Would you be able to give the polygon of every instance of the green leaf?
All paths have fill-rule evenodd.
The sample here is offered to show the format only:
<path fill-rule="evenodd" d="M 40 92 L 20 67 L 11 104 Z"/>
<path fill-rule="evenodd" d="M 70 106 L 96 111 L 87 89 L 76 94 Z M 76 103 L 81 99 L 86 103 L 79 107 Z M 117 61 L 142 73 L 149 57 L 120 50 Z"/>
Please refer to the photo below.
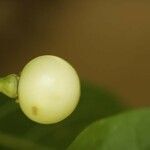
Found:
<path fill-rule="evenodd" d="M 83 129 L 94 121 L 98 120 L 98 119 L 106 117 L 119 112 L 124 109 L 120 103 L 118 102 L 118 98 L 112 94 L 102 88 L 96 87 L 85 82 L 82 82 L 82 92 L 80 101 L 76 109 L 68 118 L 61 122 L 56 124 L 48 125 L 44 125 L 33 122 L 26 117 L 22 112 L 18 104 L 12 100 L 0 94 L 0 149 L 9 149 L 7 148 L 14 149 L 28 149 L 33 149 L 34 146 L 36 150 L 38 146 L 40 150 L 41 149 L 47 149 L 62 150 L 67 148 L 72 142 L 75 138 Z M 22 146 L 27 142 L 27 147 Z M 8 140 L 1 140 L 6 139 Z"/>
<path fill-rule="evenodd" d="M 128 112 L 115 116 L 104 119 L 101 120 L 94 123 L 85 129 L 75 140 L 68 149 L 69 150 L 150 150 L 150 108 L 144 108 L 146 109 L 142 109 Z"/>

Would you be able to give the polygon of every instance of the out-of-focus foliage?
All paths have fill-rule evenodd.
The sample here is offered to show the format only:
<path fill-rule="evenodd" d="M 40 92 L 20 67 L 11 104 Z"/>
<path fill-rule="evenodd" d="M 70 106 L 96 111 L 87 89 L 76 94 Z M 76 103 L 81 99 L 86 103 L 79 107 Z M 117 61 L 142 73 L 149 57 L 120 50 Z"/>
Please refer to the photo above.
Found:
<path fill-rule="evenodd" d="M 150 143 L 149 139 L 150 133 L 150 109 L 146 108 L 147 109 L 143 109 L 121 114 L 107 119 L 103 119 L 91 125 L 80 134 L 70 147 L 69 150 L 149 150 L 150 148 Z"/>
<path fill-rule="evenodd" d="M 89 84 L 85 82 L 82 82 L 82 91 L 81 98 L 79 104 L 76 109 L 68 118 L 61 122 L 56 124 L 48 125 L 44 125 L 35 123 L 28 119 L 21 111 L 18 104 L 12 100 L 0 94 L 0 149 L 34 149 L 32 148 L 39 149 L 44 149 L 61 150 L 65 149 L 70 145 L 80 132 L 90 124 L 95 121 L 102 118 L 106 117 L 119 112 L 124 109 L 118 102 L 116 97 L 111 94 L 103 89 Z"/>

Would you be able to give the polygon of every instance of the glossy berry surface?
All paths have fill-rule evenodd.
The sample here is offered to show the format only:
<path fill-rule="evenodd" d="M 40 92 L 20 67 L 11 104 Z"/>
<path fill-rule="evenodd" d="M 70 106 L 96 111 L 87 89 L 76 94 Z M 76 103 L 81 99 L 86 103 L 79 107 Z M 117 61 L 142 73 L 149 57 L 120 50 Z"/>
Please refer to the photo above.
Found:
<path fill-rule="evenodd" d="M 58 57 L 49 55 L 43 55 L 45 56 L 40 56 L 32 60 L 26 65 L 21 73 L 21 74 L 18 87 L 18 95 L 19 103 L 23 112 L 24 112 L 26 116 L 30 118 L 30 119 L 39 123 L 48 124 L 55 123 L 60 121 L 64 119 L 71 114 L 77 105 L 79 100 L 80 94 L 80 83 L 79 78 L 74 68 L 66 61 Z"/>

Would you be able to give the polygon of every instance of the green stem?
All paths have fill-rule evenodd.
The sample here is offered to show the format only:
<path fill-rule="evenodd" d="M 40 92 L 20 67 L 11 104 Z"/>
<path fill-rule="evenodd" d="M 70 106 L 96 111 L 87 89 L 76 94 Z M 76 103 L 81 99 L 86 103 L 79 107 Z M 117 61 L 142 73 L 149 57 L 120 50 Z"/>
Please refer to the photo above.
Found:
<path fill-rule="evenodd" d="M 44 147 L 38 144 L 28 140 L 20 138 L 21 137 L 17 137 L 7 134 L 3 134 L 5 133 L 0 132 L 0 145 L 4 146 L 5 148 L 16 149 L 20 149 L 25 150 L 29 149 L 44 150 L 51 150 L 51 148 Z"/>
<path fill-rule="evenodd" d="M 18 85 L 19 77 L 18 76 L 14 74 L 11 74 L 5 77 L 1 78 L 0 79 L 0 92 L 6 95 L 11 98 L 17 98 L 18 94 Z"/>

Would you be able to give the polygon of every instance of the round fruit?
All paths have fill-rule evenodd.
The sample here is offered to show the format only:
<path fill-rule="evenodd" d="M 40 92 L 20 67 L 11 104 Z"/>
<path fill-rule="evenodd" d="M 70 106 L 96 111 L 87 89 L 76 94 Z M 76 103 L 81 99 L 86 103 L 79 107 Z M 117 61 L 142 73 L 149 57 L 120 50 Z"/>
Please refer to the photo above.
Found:
<path fill-rule="evenodd" d="M 21 73 L 18 86 L 18 97 L 21 108 L 25 114 L 27 116 L 32 120 L 37 122 L 40 123 L 49 124 L 58 122 L 64 119 L 71 114 L 77 105 L 79 100 L 80 94 L 80 83 L 79 78 L 76 72 L 72 66 L 69 63 L 62 59 L 58 57 L 49 55 L 45 55 L 36 58 L 32 60 L 26 65 Z"/>

